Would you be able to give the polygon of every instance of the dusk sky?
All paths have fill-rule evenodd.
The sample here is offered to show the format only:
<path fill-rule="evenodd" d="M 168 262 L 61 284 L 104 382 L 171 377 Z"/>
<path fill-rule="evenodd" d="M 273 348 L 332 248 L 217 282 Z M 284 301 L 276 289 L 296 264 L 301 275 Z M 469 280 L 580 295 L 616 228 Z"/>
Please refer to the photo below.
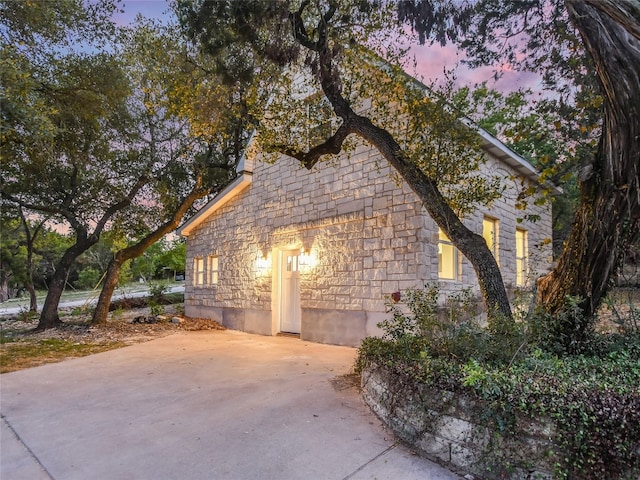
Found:
<path fill-rule="evenodd" d="M 502 67 L 503 75 L 496 85 L 492 84 L 494 72 L 492 67 L 488 67 L 471 70 L 460 64 L 456 69 L 456 75 L 460 86 L 466 85 L 470 86 L 487 80 L 488 84 L 506 92 L 513 91 L 519 88 L 529 88 L 535 91 L 540 89 L 540 82 L 538 77 L 532 74 L 525 74 L 513 71 L 508 65 Z M 436 46 L 416 46 L 413 50 L 417 60 L 418 74 L 422 75 L 425 82 L 442 78 L 444 68 L 453 69 L 462 58 L 458 53 L 455 47 L 449 46 L 444 47 Z M 124 0 L 120 8 L 125 11 L 114 16 L 117 23 L 124 24 L 132 23 L 137 14 L 152 18 L 168 18 L 172 15 L 169 10 L 169 0 Z"/>

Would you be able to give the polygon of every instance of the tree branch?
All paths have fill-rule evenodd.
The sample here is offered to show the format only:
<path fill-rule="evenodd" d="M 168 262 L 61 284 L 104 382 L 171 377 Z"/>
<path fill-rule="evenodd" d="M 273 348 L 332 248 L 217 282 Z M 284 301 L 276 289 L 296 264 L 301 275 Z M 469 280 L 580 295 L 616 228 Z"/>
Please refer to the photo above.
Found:
<path fill-rule="evenodd" d="M 57 208 L 53 204 L 45 205 L 33 204 L 22 200 L 2 190 L 0 193 L 3 198 L 25 209 L 64 217 L 75 231 L 79 228 L 79 224 L 70 210 Z"/>
<path fill-rule="evenodd" d="M 347 123 L 343 123 L 338 129 L 335 134 L 324 142 L 312 148 L 308 152 L 304 152 L 285 146 L 276 147 L 276 149 L 282 153 L 298 160 L 309 170 L 316 164 L 323 155 L 336 155 L 340 153 L 344 142 L 349 134 L 353 133 Z"/>
<path fill-rule="evenodd" d="M 289 17 L 292 27 L 294 38 L 302 45 L 306 48 L 313 51 L 318 51 L 319 47 L 318 42 L 315 42 L 310 39 L 306 30 L 302 16 L 303 13 L 310 3 L 310 0 L 306 0 L 302 2 L 298 11 L 289 13 Z"/>
<path fill-rule="evenodd" d="M 97 223 L 92 235 L 100 235 L 101 232 L 106 224 L 115 213 L 129 206 L 135 197 L 139 192 L 148 182 L 147 174 L 141 176 L 129 192 L 129 193 L 126 197 L 112 205 L 107 209 L 101 218 Z"/>

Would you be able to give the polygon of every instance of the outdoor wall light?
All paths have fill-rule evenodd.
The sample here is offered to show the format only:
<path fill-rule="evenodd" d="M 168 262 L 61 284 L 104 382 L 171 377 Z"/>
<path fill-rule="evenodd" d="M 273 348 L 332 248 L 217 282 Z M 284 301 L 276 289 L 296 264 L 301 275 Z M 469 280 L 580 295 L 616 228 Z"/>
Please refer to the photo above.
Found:
<path fill-rule="evenodd" d="M 308 267 L 310 268 L 316 266 L 317 260 L 315 255 L 310 249 L 301 248 L 299 258 L 299 265 L 302 267 Z"/>
<path fill-rule="evenodd" d="M 262 271 L 263 272 L 267 270 L 271 267 L 271 255 L 266 253 L 259 252 L 256 260 L 256 264 L 258 271 Z"/>

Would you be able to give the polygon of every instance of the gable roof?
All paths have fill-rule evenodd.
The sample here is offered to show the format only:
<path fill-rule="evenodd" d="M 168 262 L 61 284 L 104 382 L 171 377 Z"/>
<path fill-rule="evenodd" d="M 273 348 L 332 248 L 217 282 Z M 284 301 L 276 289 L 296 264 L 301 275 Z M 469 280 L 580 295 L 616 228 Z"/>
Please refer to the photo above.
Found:
<path fill-rule="evenodd" d="M 255 160 L 255 155 L 250 155 L 254 142 L 256 132 L 254 131 L 250 136 L 244 151 L 236 168 L 237 177 L 230 183 L 192 217 L 183 224 L 177 230 L 177 234 L 187 237 L 191 234 L 191 232 L 212 214 L 223 206 L 245 189 L 252 183 L 252 176 Z"/>
<path fill-rule="evenodd" d="M 219 209 L 242 191 L 246 189 L 252 182 L 252 173 L 244 171 L 231 183 L 220 192 L 209 202 L 192 217 L 181 226 L 176 232 L 183 236 L 188 237 L 194 229 L 200 225 L 204 221 L 212 214 Z"/>

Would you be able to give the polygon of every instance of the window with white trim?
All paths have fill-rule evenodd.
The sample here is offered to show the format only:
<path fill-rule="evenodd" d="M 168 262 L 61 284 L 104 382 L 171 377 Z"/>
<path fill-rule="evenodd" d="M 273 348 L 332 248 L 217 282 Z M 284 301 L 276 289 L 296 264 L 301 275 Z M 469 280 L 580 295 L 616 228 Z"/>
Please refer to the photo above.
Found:
<path fill-rule="evenodd" d="M 218 256 L 212 255 L 208 257 L 208 281 L 209 285 L 217 285 L 219 276 L 219 260 Z"/>
<path fill-rule="evenodd" d="M 483 219 L 482 230 L 482 235 L 487 244 L 489 249 L 498 263 L 499 263 L 499 244 L 498 229 L 499 225 L 498 220 L 490 217 L 485 216 Z"/>
<path fill-rule="evenodd" d="M 440 279 L 449 280 L 456 280 L 458 277 L 458 256 L 457 249 L 443 231 L 439 228 L 438 253 L 438 275 Z"/>
<path fill-rule="evenodd" d="M 200 257 L 196 257 L 194 260 L 194 279 L 193 281 L 194 285 L 204 285 L 205 279 L 205 262 L 204 258 Z"/>
<path fill-rule="evenodd" d="M 516 246 L 516 286 L 525 286 L 527 282 L 528 268 L 528 232 L 523 229 L 517 228 L 515 236 Z"/>

